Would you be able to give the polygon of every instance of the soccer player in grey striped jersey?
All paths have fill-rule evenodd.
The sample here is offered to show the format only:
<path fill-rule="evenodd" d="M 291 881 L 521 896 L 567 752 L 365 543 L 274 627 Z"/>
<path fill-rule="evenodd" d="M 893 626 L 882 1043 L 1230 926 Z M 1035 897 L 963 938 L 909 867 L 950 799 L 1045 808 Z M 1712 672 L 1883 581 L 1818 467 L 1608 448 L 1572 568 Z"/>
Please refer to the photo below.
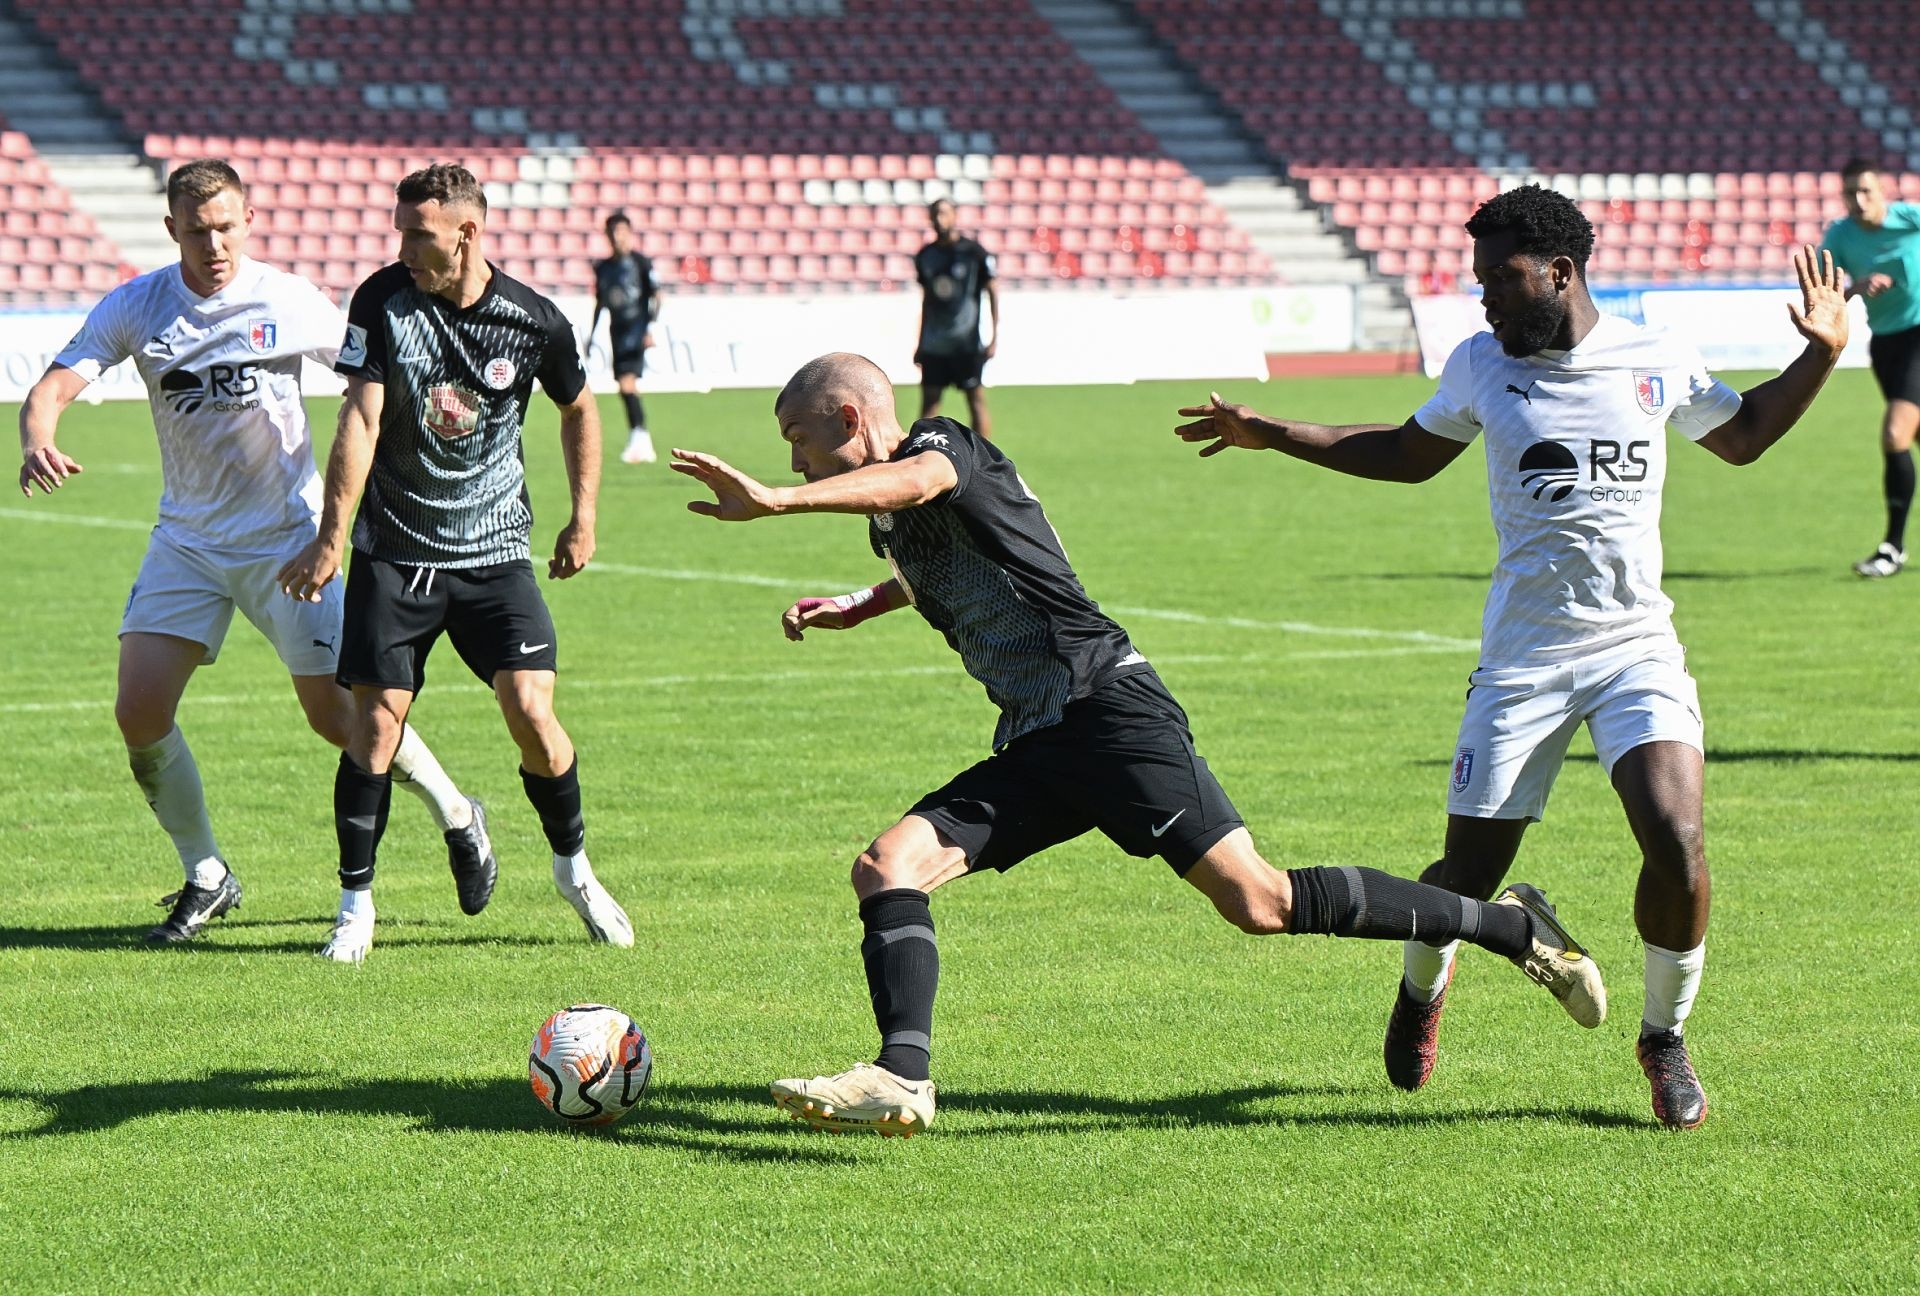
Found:
<path fill-rule="evenodd" d="M 335 817 L 340 846 L 341 907 L 325 957 L 358 963 L 370 948 L 375 919 L 370 889 L 389 796 L 389 766 L 404 717 L 424 681 L 427 655 L 443 632 L 468 668 L 492 688 L 520 756 L 522 782 L 552 848 L 554 881 L 595 940 L 625 946 L 634 940 L 628 917 L 597 879 L 586 854 L 575 748 L 553 713 L 557 635 L 529 562 L 531 517 L 522 466 L 521 428 L 535 378 L 561 411 L 561 439 L 573 510 L 547 565 L 550 579 L 568 579 L 584 568 L 594 551 L 595 504 L 600 472 L 600 426 L 569 323 L 552 302 L 488 264 L 482 248 L 488 203 L 475 177 L 459 166 L 437 165 L 412 173 L 397 186 L 394 224 L 401 234 L 399 262 L 371 275 L 354 294 L 336 368 L 348 378 L 347 392 L 326 474 L 323 514 L 317 539 L 280 571 L 280 586 L 294 598 L 318 598 L 341 569 L 349 513 L 365 488 L 353 533 L 339 678 L 354 694 L 354 726 L 335 781 Z M 461 907 L 477 914 L 492 887 L 492 874 L 462 880 Z"/>
<path fill-rule="evenodd" d="M 174 718 L 193 672 L 216 659 L 236 608 L 275 645 L 311 728 L 338 747 L 346 745 L 351 700 L 335 681 L 342 612 L 338 591 L 311 604 L 288 604 L 275 590 L 275 571 L 315 532 L 319 487 L 300 384 L 305 359 L 333 362 L 343 321 L 336 305 L 306 280 L 251 259 L 245 251 L 254 213 L 241 177 L 222 159 L 198 159 L 175 168 L 167 181 L 168 231 L 182 249 L 179 262 L 122 284 L 98 304 L 30 393 L 21 415 L 22 492 L 56 490 L 82 467 L 54 444 L 63 411 L 104 371 L 130 358 L 148 388 L 164 483 L 158 519 L 121 621 L 116 715 L 134 778 L 185 866 L 183 888 L 162 901 L 170 916 L 146 935 L 151 943 L 195 940 L 209 921 L 239 906 L 242 889 L 215 839 L 195 758 Z M 483 809 L 458 790 L 417 735 L 405 728 L 393 763 L 403 786 L 423 800 L 445 836 L 455 872 L 492 867 Z"/>

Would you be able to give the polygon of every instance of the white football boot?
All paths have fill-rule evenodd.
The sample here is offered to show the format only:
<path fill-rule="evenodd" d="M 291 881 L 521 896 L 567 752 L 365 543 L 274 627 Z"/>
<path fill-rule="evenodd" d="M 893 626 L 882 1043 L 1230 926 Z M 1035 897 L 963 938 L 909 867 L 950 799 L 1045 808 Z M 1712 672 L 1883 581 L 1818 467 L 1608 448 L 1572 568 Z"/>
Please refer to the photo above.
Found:
<path fill-rule="evenodd" d="M 1907 557 L 1905 551 L 1883 541 L 1868 558 L 1853 564 L 1853 570 L 1861 577 L 1872 579 L 1886 578 L 1896 574 L 1902 569 Z"/>
<path fill-rule="evenodd" d="M 1532 980 L 1546 988 L 1578 1024 L 1591 1029 L 1603 1023 L 1607 1009 L 1607 997 L 1601 974 L 1593 959 L 1557 919 L 1556 911 L 1537 888 L 1518 882 L 1506 888 L 1492 903 L 1517 908 L 1528 916 L 1531 931 L 1529 951 L 1511 960 Z"/>
<path fill-rule="evenodd" d="M 657 455 L 649 431 L 645 429 L 633 429 L 630 433 L 629 439 L 621 455 L 622 462 L 628 464 L 643 464 L 656 462 Z"/>
<path fill-rule="evenodd" d="M 634 934 L 629 918 L 621 906 L 599 882 L 584 857 L 580 857 L 577 863 L 565 856 L 555 855 L 553 859 L 553 876 L 556 889 L 573 907 L 585 925 L 592 941 L 630 948 L 634 943 Z"/>
<path fill-rule="evenodd" d="M 329 940 L 319 953 L 323 957 L 337 962 L 357 964 L 363 962 L 372 945 L 375 916 L 370 908 L 361 914 L 343 910 L 338 914 Z"/>
<path fill-rule="evenodd" d="M 909 1137 L 933 1124 L 936 1107 L 936 1087 L 932 1081 L 910 1082 L 888 1070 L 869 1063 L 862 1063 L 831 1077 L 777 1079 L 769 1088 L 776 1104 L 794 1119 L 806 1121 L 812 1128 L 840 1132 L 871 1129 L 885 1137 Z"/>

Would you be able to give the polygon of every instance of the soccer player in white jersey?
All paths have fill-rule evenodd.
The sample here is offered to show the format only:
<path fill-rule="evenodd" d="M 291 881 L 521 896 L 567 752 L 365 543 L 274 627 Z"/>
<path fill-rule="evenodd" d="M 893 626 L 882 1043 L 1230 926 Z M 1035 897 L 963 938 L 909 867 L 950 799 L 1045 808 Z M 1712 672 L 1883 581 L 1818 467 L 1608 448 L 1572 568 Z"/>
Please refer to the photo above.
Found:
<path fill-rule="evenodd" d="M 1177 430 L 1207 456 L 1232 447 L 1271 449 L 1354 476 L 1412 483 L 1433 478 L 1484 430 L 1499 557 L 1485 611 L 1481 649 L 1454 755 L 1444 855 L 1421 879 L 1482 900 L 1490 896 L 1514 860 L 1527 825 L 1540 819 L 1573 730 L 1586 722 L 1643 854 L 1633 912 L 1646 948 L 1643 1021 L 1638 1050 L 1658 1120 L 1677 1129 L 1699 1125 L 1708 1105 L 1681 1035 L 1702 975 L 1710 891 L 1702 834 L 1703 732 L 1697 697 L 1663 592 L 1659 519 L 1669 426 L 1731 464 L 1750 464 L 1796 424 L 1830 373 L 1848 337 L 1844 298 L 1832 258 L 1805 248 L 1794 257 L 1802 301 L 1788 309 L 1805 349 L 1779 376 L 1739 394 L 1709 375 L 1697 350 L 1666 334 L 1598 313 L 1584 279 L 1594 231 L 1572 200 L 1528 185 L 1490 199 L 1468 222 L 1489 331 L 1454 350 L 1434 397 L 1402 424 L 1327 426 L 1265 416 L 1219 399 L 1180 412 L 1197 420 Z M 1417 1090 L 1430 1077 L 1455 948 L 1407 942 L 1402 981 L 1384 1045 L 1388 1075 L 1400 1087 Z"/>
<path fill-rule="evenodd" d="M 316 534 L 320 489 L 299 385 L 304 358 L 333 362 L 345 325 L 340 310 L 306 280 L 245 257 L 253 213 L 239 175 L 224 160 L 202 159 L 179 166 L 168 178 L 166 227 L 181 249 L 180 262 L 124 283 L 102 300 L 30 392 L 20 418 L 23 494 L 51 493 L 83 468 L 54 443 L 61 414 L 101 372 L 130 357 L 145 380 L 161 452 L 163 488 L 159 517 L 122 619 L 115 712 L 135 779 L 181 857 L 186 885 L 161 902 L 170 916 L 146 935 L 155 944 L 188 941 L 241 902 L 241 889 L 213 835 L 196 761 L 175 721 L 177 706 L 196 667 L 215 661 L 236 607 L 274 644 L 310 726 L 338 748 L 344 746 L 351 723 L 351 697 L 335 680 L 342 616 L 339 592 L 318 603 L 296 603 L 280 596 L 274 574 Z M 461 794 L 417 735 L 409 731 L 396 763 L 445 836 L 463 908 L 476 913 L 497 871 L 480 803 Z"/>

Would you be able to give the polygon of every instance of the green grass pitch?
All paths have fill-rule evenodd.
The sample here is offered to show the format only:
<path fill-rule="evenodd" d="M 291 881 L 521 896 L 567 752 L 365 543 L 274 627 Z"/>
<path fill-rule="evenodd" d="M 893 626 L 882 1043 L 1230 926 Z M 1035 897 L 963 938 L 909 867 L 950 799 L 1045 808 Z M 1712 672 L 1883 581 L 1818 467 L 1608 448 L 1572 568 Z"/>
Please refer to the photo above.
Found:
<path fill-rule="evenodd" d="M 0 854 L 9 888 L 0 934 L 0 1291 L 318 1292 L 585 1289 L 766 1291 L 1911 1291 L 1920 1271 L 1920 950 L 1912 916 L 1920 858 L 1913 658 L 1920 576 L 1866 584 L 1847 571 L 1879 534 L 1878 400 L 1865 373 L 1842 373 L 1789 441 L 1744 471 L 1674 439 L 1666 512 L 1668 582 L 1708 716 L 1707 834 L 1717 893 L 1707 977 L 1690 1032 L 1713 1112 L 1684 1137 L 1654 1128 L 1634 1053 L 1641 957 L 1629 915 L 1637 853 L 1583 736 L 1514 874 L 1545 887 L 1609 973 L 1614 1015 L 1587 1033 L 1498 959 L 1465 957 L 1431 1086 L 1409 1097 L 1386 1084 L 1379 1047 L 1400 958 L 1395 945 L 1241 936 L 1156 861 L 1132 861 L 1095 836 L 938 897 L 944 975 L 936 1016 L 937 1127 L 911 1143 L 811 1134 L 770 1107 L 765 1082 L 872 1056 L 848 863 L 917 796 L 986 752 L 993 714 L 936 635 L 910 613 L 788 644 L 776 617 L 794 596 L 838 593 L 881 578 L 858 519 L 808 517 L 726 528 L 683 512 L 693 486 L 663 469 L 607 465 L 595 569 L 548 592 L 561 634 L 560 715 L 580 747 L 591 855 L 638 928 L 633 951 L 592 948 L 547 879 L 546 852 L 492 701 L 442 644 L 414 717 L 452 774 L 489 801 L 503 874 L 485 915 L 458 914 L 438 835 L 410 797 L 397 797 L 381 863 L 374 954 L 356 971 L 316 959 L 335 900 L 331 751 L 307 732 L 271 650 L 242 623 L 182 707 L 223 845 L 248 889 L 244 908 L 187 950 L 140 945 L 178 866 L 129 778 L 111 714 L 116 625 L 160 487 L 144 408 L 76 406 L 61 439 L 88 471 L 55 496 L 0 506 L 6 651 L 0 670 Z M 1167 431 L 1196 385 L 996 391 L 996 424 L 1088 586 L 1159 666 L 1268 857 L 1281 864 L 1366 863 L 1413 875 L 1437 854 L 1452 742 L 1494 547 L 1478 448 L 1423 488 L 1350 482 L 1271 455 L 1198 460 Z M 648 1030 L 658 1062 L 647 1105 L 606 1134 L 561 1129 L 527 1090 L 527 1040 L 548 1012 L 579 999 L 619 1004 Z M 765 392 L 649 399 L 656 436 L 788 480 Z M 1329 421 L 1400 418 L 1430 389 L 1413 377 L 1229 386 L 1263 408 Z M 564 519 L 554 416 L 537 400 L 527 439 L 540 549 Z"/>

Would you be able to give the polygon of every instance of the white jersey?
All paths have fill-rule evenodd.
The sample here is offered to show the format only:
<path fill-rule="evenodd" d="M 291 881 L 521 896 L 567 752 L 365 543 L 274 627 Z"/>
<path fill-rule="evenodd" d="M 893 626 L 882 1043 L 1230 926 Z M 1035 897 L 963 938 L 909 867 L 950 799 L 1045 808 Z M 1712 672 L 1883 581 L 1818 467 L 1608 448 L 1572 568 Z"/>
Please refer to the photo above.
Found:
<path fill-rule="evenodd" d="M 331 366 L 346 328 L 343 313 L 306 279 L 245 259 L 233 281 L 218 293 L 203 298 L 186 287 L 177 264 L 141 276 L 113 290 L 54 360 L 91 382 L 108 368 L 131 356 L 147 387 L 161 453 L 163 489 L 157 530 L 183 546 L 254 555 L 280 552 L 301 531 L 312 537 L 322 495 L 300 388 L 303 356 Z"/>
<path fill-rule="evenodd" d="M 1601 653 L 1638 638 L 1674 638 L 1670 601 L 1660 589 L 1663 559 L 1659 522 L 1666 465 L 1666 425 L 1696 441 L 1731 418 L 1740 408 L 1740 395 L 1708 373 L 1697 350 L 1664 332 L 1605 315 L 1574 349 L 1508 357 L 1490 333 L 1476 334 L 1453 350 L 1435 394 L 1413 417 L 1420 427 L 1438 436 L 1469 443 L 1485 428 L 1490 497 L 1500 550 L 1483 618 L 1481 666 L 1526 666 Z"/>

